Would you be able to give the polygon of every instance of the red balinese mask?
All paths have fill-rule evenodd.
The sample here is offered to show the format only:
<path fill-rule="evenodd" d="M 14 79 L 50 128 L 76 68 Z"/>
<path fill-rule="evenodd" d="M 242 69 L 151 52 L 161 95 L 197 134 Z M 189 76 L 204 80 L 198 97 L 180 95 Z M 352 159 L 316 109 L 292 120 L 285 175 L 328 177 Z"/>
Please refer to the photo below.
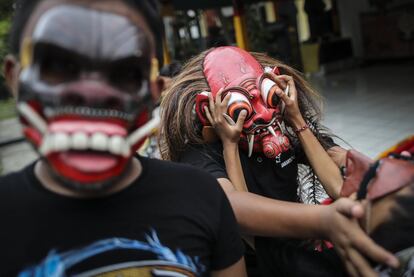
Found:
<path fill-rule="evenodd" d="M 103 12 L 82 7 L 69 5 L 54 7 L 44 13 L 34 27 L 31 39 L 26 38 L 21 49 L 21 60 L 22 70 L 19 81 L 19 91 L 18 108 L 23 126 L 24 134 L 50 166 L 54 174 L 66 185 L 81 189 L 98 189 L 110 184 L 125 173 L 133 155 L 153 126 L 155 121 L 149 121 L 152 101 L 150 91 L 150 68 L 156 66 L 151 54 L 150 43 L 144 31 L 138 26 L 122 16 L 108 12 Z"/>
<path fill-rule="evenodd" d="M 209 85 L 213 97 L 215 97 L 219 90 L 223 88 L 222 98 L 224 98 L 228 92 L 232 94 L 228 105 L 227 114 L 236 122 L 239 114 L 243 110 L 247 110 L 247 116 L 243 126 L 240 142 L 241 148 L 246 150 L 250 157 L 253 152 L 263 152 L 267 158 L 273 158 L 290 149 L 290 143 L 288 137 L 284 135 L 281 126 L 282 121 L 281 108 L 282 103 L 275 93 L 274 87 L 277 86 L 271 79 L 268 71 L 272 71 L 274 74 L 279 75 L 278 68 L 264 70 L 255 58 L 247 52 L 237 47 L 220 47 L 209 52 L 205 58 L 203 66 L 205 76 Z M 204 126 L 210 125 L 204 113 L 204 107 L 208 105 L 208 98 L 206 94 L 202 93 L 197 96 L 196 103 L 196 111 Z"/>

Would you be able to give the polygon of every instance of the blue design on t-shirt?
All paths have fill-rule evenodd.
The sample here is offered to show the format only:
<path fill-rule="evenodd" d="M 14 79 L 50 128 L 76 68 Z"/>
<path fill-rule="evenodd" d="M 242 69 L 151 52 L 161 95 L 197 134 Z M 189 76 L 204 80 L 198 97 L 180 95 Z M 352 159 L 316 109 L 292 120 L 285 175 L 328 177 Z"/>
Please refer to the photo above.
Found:
<path fill-rule="evenodd" d="M 199 262 L 198 257 L 192 258 L 187 256 L 180 250 L 173 251 L 167 247 L 162 245 L 155 231 L 153 230 L 150 235 L 146 235 L 147 242 L 143 242 L 122 238 L 114 238 L 98 241 L 84 248 L 70 251 L 58 254 L 55 250 L 50 251 L 48 255 L 41 264 L 30 268 L 22 272 L 17 276 L 22 277 L 58 277 L 65 276 L 65 272 L 74 266 L 89 258 L 100 254 L 109 251 L 120 249 L 136 250 L 147 251 L 156 254 L 158 259 L 176 265 L 181 266 L 195 273 L 199 273 L 205 270 L 204 266 Z"/>

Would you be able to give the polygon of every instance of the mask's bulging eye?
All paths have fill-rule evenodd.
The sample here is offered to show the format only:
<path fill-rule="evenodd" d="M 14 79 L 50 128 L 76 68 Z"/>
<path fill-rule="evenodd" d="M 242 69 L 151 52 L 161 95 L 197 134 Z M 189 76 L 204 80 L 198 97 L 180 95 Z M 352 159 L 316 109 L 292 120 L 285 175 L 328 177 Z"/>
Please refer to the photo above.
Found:
<path fill-rule="evenodd" d="M 248 118 L 252 115 L 253 111 L 251 104 L 248 98 L 244 95 L 240 93 L 236 92 L 230 92 L 232 93 L 228 104 L 227 111 L 228 115 L 236 122 L 240 113 L 243 109 L 246 110 L 247 114 L 246 118 Z"/>
<path fill-rule="evenodd" d="M 269 107 L 276 108 L 280 102 L 280 98 L 277 96 L 276 92 L 277 84 L 273 81 L 267 78 L 265 78 L 261 83 L 260 90 L 261 88 L 261 94 L 263 102 Z"/>

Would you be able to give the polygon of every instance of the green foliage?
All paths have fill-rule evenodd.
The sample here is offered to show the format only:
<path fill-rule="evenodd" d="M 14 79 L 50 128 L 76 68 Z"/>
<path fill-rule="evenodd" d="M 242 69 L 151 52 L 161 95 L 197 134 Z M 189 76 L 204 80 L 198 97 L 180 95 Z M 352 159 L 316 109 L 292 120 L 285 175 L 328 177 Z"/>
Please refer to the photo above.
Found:
<path fill-rule="evenodd" d="M 2 62 L 4 57 L 8 52 L 8 38 L 10 26 L 11 25 L 10 18 L 8 18 L 1 21 L 0 22 L 0 59 Z"/>
<path fill-rule="evenodd" d="M 3 62 L 4 58 L 9 52 L 8 42 L 9 32 L 11 25 L 11 19 L 13 11 L 13 0 L 0 0 L 0 68 L 4 67 L 3 66 Z M 3 74 L 0 74 L 0 99 L 4 98 L 8 95 L 5 88 Z"/>
<path fill-rule="evenodd" d="M 13 5 L 14 1 L 12 0 L 0 0 L 0 61 L 2 61 L 4 56 L 8 51 L 8 36 L 11 24 L 11 19 L 13 11 Z"/>
<path fill-rule="evenodd" d="M 2 120 L 14 117 L 16 116 L 16 105 L 14 99 L 10 98 L 7 100 L 0 100 L 0 120 Z"/>

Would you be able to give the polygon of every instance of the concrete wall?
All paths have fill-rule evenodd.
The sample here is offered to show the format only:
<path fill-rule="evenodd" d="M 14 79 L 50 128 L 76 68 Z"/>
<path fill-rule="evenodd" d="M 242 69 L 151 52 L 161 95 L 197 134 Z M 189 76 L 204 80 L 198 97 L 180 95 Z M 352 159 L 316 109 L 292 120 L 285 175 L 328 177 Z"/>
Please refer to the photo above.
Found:
<path fill-rule="evenodd" d="M 362 58 L 364 54 L 363 49 L 362 38 L 360 26 L 360 19 L 359 14 L 362 12 L 366 12 L 370 10 L 368 0 L 338 0 L 337 3 L 338 10 L 340 21 L 341 32 L 343 37 L 350 37 L 352 40 L 354 55 L 358 58 Z"/>
<path fill-rule="evenodd" d="M 348 37 L 352 38 L 353 45 L 354 51 L 354 55 L 359 58 L 363 57 L 364 54 L 360 26 L 359 14 L 362 12 L 368 12 L 374 10 L 369 5 L 369 0 L 337 0 L 338 11 L 339 15 L 341 28 L 341 32 L 344 37 Z M 412 0 L 393 0 L 389 5 L 390 8 L 404 4 L 412 2 Z"/>

